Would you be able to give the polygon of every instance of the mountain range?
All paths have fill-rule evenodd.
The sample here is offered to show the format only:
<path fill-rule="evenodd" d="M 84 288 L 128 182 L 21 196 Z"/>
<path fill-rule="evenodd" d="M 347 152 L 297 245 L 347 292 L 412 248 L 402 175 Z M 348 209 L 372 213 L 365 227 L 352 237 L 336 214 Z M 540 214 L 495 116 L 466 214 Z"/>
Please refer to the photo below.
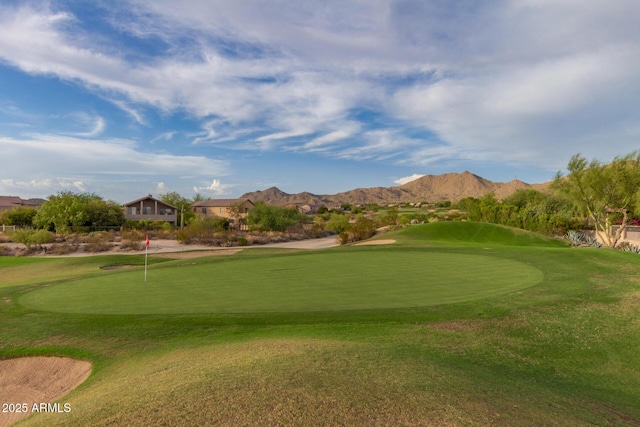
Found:
<path fill-rule="evenodd" d="M 505 198 L 517 190 L 522 189 L 534 189 L 540 191 L 547 191 L 551 181 L 541 184 L 529 184 L 516 179 L 506 183 L 490 181 L 467 171 L 460 173 L 450 173 L 439 175 L 425 175 L 404 185 L 389 187 L 360 188 L 331 195 L 318 195 L 307 192 L 292 194 L 285 193 L 276 187 L 244 194 L 240 198 L 280 205 L 292 204 L 327 205 L 339 205 L 343 203 L 358 204 L 376 203 L 381 204 L 404 202 L 437 202 L 447 200 L 455 202 L 466 197 L 481 197 L 492 191 L 497 199 Z"/>

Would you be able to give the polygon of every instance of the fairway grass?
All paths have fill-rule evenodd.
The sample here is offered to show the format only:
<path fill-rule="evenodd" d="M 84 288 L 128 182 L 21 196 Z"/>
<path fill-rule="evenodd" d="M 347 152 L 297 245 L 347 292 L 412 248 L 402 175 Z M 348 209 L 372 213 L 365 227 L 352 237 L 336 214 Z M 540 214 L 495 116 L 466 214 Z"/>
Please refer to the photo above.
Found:
<path fill-rule="evenodd" d="M 559 241 L 488 224 L 427 224 L 384 235 L 397 241 L 393 245 L 332 248 L 320 251 L 245 250 L 232 256 L 167 261 L 149 266 L 148 282 L 144 285 L 142 268 L 106 271 L 99 268 L 107 264 L 140 265 L 140 257 L 92 257 L 81 260 L 0 259 L 0 272 L 11 272 L 0 288 L 0 357 L 63 356 L 90 361 L 93 367 L 90 378 L 58 402 L 70 405 L 70 413 L 38 413 L 20 421 L 19 426 L 240 425 L 332 426 L 336 425 L 467 426 L 640 426 L 640 371 L 637 367 L 640 345 L 640 256 L 619 251 L 569 248 Z M 438 280 L 448 284 L 438 290 Z"/>
<path fill-rule="evenodd" d="M 160 314 L 319 311 L 417 307 L 487 298 L 535 285 L 543 279 L 543 273 L 538 269 L 517 261 L 482 255 L 444 253 L 404 250 L 369 251 L 353 249 L 347 252 L 331 252 L 223 260 L 216 259 L 209 262 L 158 266 L 149 270 L 147 283 L 143 281 L 142 271 L 109 272 L 86 279 L 66 282 L 37 290 L 21 297 L 20 303 L 32 309 L 72 313 L 119 314 Z"/>

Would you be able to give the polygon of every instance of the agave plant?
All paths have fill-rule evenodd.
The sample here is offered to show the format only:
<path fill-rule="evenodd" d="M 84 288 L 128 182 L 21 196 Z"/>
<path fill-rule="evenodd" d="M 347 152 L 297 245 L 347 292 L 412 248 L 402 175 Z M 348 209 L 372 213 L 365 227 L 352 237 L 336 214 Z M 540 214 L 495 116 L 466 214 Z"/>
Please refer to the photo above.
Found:
<path fill-rule="evenodd" d="M 586 239 L 584 233 L 572 230 L 569 230 L 565 237 L 571 244 L 573 246 L 579 246 L 586 243 Z"/>
<path fill-rule="evenodd" d="M 622 250 L 633 253 L 640 254 L 640 247 L 637 246 L 629 243 L 627 242 L 623 242 L 626 243 L 622 245 Z"/>
<path fill-rule="evenodd" d="M 587 236 L 585 242 L 585 243 L 591 247 L 597 248 L 601 248 L 602 246 L 602 244 L 593 236 Z"/>

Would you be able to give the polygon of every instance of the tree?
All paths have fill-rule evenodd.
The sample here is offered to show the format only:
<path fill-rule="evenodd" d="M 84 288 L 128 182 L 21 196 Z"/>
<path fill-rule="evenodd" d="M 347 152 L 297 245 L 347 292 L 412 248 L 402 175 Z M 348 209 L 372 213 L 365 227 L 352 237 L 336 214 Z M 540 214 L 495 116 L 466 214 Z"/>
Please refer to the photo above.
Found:
<path fill-rule="evenodd" d="M 169 192 L 165 194 L 161 194 L 159 197 L 160 200 L 176 207 L 178 211 L 178 217 L 180 218 L 179 222 L 182 229 L 186 223 L 188 224 L 195 219 L 195 215 L 192 211 L 191 207 L 194 202 L 202 200 L 202 196 L 196 194 L 195 200 L 190 200 L 182 196 L 178 193 L 174 191 L 175 192 Z"/>
<path fill-rule="evenodd" d="M 84 225 L 92 228 L 121 226 L 126 221 L 123 209 L 120 205 L 113 201 L 105 201 L 98 197 L 92 198 L 83 203 L 87 216 L 87 220 Z"/>
<path fill-rule="evenodd" d="M 98 195 L 91 193 L 75 193 L 68 191 L 64 191 L 50 197 L 42 205 L 33 219 L 34 225 L 46 229 L 53 229 L 58 233 L 68 233 L 73 230 L 84 227 L 88 228 L 118 226 L 122 225 L 125 221 L 122 207 L 113 201 L 106 202 Z"/>
<path fill-rule="evenodd" d="M 569 174 L 564 178 L 559 171 L 553 184 L 554 188 L 571 199 L 593 222 L 597 236 L 610 248 L 615 248 L 626 229 L 629 213 L 640 208 L 640 151 L 635 151 L 625 156 L 615 158 L 612 162 L 607 164 L 597 160 L 588 161 L 579 154 L 574 155 L 570 160 L 567 167 Z M 621 219 L 620 225 L 617 229 L 613 227 L 615 219 Z"/>
<path fill-rule="evenodd" d="M 23 227 L 28 227 L 32 225 L 33 219 L 37 213 L 36 209 L 29 207 L 15 207 L 10 210 L 4 213 L 4 218 L 7 224 L 12 225 Z"/>
<path fill-rule="evenodd" d="M 286 231 L 286 229 L 303 221 L 307 217 L 300 213 L 295 208 L 289 209 L 285 207 L 267 204 L 262 201 L 257 201 L 255 205 L 249 212 L 247 218 L 247 223 L 252 229 L 260 231 Z"/>
<path fill-rule="evenodd" d="M 57 233 L 68 233 L 72 228 L 83 226 L 88 219 L 88 214 L 84 207 L 85 203 L 94 198 L 99 198 L 97 195 L 84 193 L 78 194 L 68 191 L 64 191 L 54 195 L 50 196 L 47 201 L 42 204 L 34 218 L 34 224 L 41 228 L 49 229 L 53 228 Z"/>

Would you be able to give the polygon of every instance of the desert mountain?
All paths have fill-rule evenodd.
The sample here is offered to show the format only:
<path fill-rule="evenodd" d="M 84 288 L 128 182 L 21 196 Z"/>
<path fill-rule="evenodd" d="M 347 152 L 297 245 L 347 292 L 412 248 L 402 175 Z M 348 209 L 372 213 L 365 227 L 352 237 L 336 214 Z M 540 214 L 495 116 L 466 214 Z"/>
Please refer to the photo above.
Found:
<path fill-rule="evenodd" d="M 314 204 L 337 205 L 344 203 L 360 204 L 373 203 L 421 202 L 425 201 L 432 202 L 447 200 L 455 202 L 466 197 L 480 197 L 492 191 L 499 200 L 520 189 L 534 189 L 545 192 L 550 183 L 538 184 L 528 184 L 519 180 L 515 180 L 505 183 L 490 181 L 467 171 L 462 173 L 451 173 L 440 175 L 426 175 L 401 186 L 387 187 L 360 188 L 332 195 L 317 195 L 306 192 L 294 194 L 288 194 L 274 187 L 264 190 L 244 194 L 241 198 L 247 198 L 253 201 L 264 201 L 268 203 L 281 205 L 292 204 Z"/>

